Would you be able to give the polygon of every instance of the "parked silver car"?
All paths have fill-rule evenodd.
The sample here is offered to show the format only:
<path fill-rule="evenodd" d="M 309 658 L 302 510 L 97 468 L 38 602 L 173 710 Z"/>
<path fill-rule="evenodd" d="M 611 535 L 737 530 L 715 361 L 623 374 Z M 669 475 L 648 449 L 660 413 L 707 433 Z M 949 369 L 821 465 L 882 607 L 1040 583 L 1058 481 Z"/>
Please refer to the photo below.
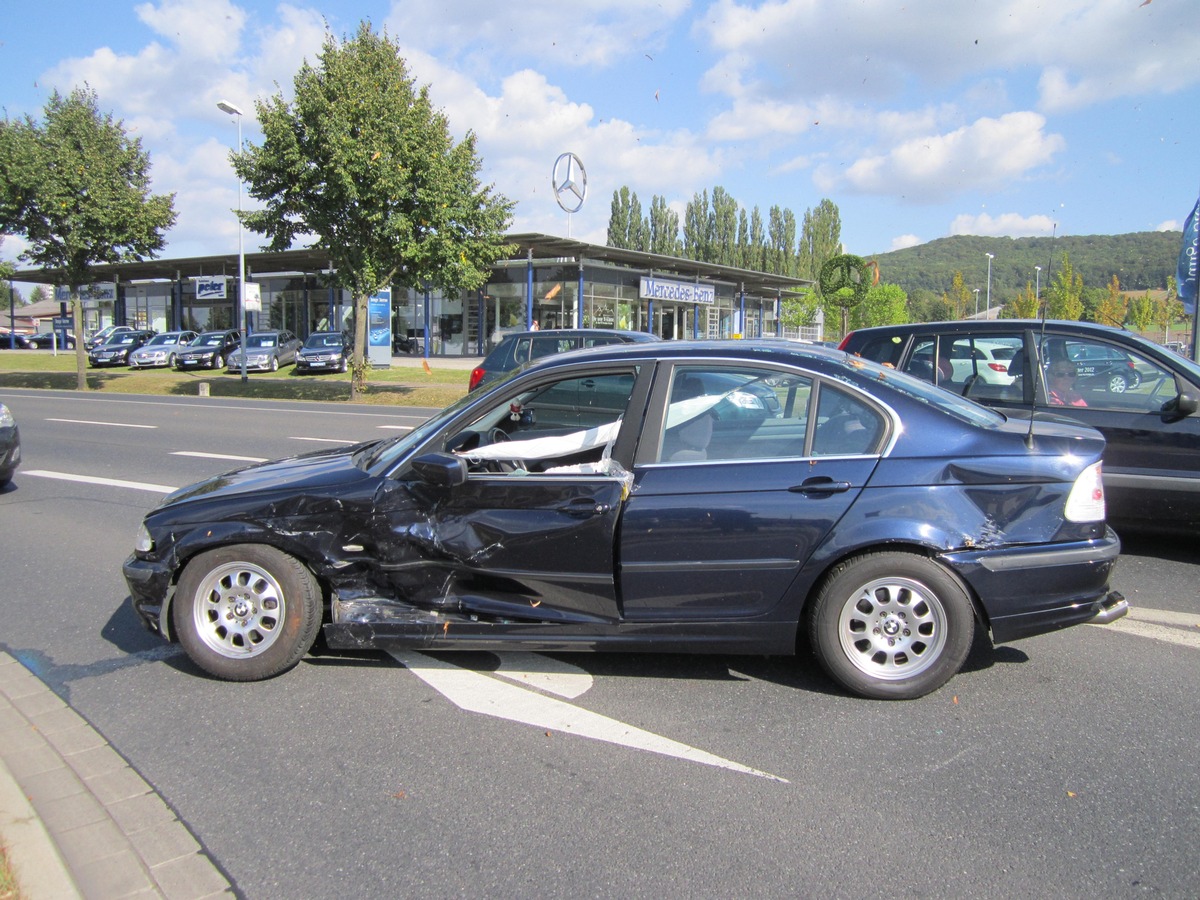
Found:
<path fill-rule="evenodd" d="M 289 330 L 268 330 L 251 333 L 246 339 L 244 348 L 232 352 L 226 357 L 227 370 L 240 370 L 242 366 L 242 353 L 245 352 L 245 366 L 247 370 L 277 371 L 281 366 L 295 363 L 297 353 L 302 346 L 300 340 Z"/>
<path fill-rule="evenodd" d="M 198 334 L 193 331 L 174 331 L 157 335 L 130 355 L 129 365 L 131 369 L 158 367 L 174 367 L 180 349 L 196 340 Z"/>

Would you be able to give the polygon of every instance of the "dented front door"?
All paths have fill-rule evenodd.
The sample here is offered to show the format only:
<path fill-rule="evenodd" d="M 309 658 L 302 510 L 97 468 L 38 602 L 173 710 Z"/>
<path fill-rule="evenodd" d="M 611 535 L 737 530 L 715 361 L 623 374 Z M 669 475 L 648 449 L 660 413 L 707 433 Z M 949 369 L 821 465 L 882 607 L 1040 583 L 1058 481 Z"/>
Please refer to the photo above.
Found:
<path fill-rule="evenodd" d="M 614 542 L 625 484 L 620 478 L 603 476 L 525 475 L 472 475 L 436 507 L 430 518 L 430 530 L 445 570 L 443 603 L 465 612 L 541 621 L 616 621 Z"/>

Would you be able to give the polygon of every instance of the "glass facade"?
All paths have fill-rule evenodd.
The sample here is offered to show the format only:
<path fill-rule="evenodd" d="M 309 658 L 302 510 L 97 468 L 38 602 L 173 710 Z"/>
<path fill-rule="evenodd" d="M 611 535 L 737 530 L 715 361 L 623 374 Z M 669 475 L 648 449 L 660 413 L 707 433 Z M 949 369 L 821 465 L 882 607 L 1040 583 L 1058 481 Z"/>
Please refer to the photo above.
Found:
<path fill-rule="evenodd" d="M 611 328 L 652 332 L 666 339 L 733 339 L 775 335 L 819 339 L 820 325 L 810 329 L 780 329 L 778 297 L 744 293 L 739 284 L 713 279 L 679 279 L 676 284 L 703 289 L 705 303 L 682 302 L 640 297 L 642 277 L 672 279 L 670 275 L 609 261 L 522 258 L 499 261 L 486 284 L 479 290 L 448 292 L 397 287 L 392 291 L 392 351 L 436 356 L 476 356 L 486 354 L 507 332 L 538 328 Z M 177 281 L 117 282 L 114 300 L 85 301 L 85 320 L 89 332 L 109 324 L 125 324 L 162 331 L 184 328 L 198 331 L 239 327 L 236 317 L 237 282 L 235 277 L 212 276 L 198 280 L 188 276 Z M 251 315 L 252 327 L 291 329 L 302 338 L 317 330 L 347 330 L 353 328 L 353 302 L 347 291 L 327 287 L 318 273 L 284 272 L 254 276 L 262 295 L 262 311 Z M 225 280 L 225 297 L 211 297 L 211 286 Z M 198 295 L 197 284 L 205 285 L 205 294 Z"/>

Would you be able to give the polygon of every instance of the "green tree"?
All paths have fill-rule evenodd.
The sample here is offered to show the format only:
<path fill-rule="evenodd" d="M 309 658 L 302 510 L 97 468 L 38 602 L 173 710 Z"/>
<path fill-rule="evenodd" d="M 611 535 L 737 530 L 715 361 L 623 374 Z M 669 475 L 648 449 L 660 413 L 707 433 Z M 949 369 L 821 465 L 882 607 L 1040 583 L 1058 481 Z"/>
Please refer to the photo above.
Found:
<path fill-rule="evenodd" d="M 1149 294 L 1146 293 L 1140 296 L 1130 298 L 1128 306 L 1127 320 L 1139 332 L 1148 331 L 1154 322 L 1155 314 L 1154 303 Z"/>
<path fill-rule="evenodd" d="M 1061 267 L 1046 290 L 1047 318 L 1075 321 L 1080 320 L 1084 309 L 1082 297 L 1083 293 L 1083 279 L 1081 274 L 1075 271 L 1070 261 L 1068 253 L 1063 252 Z"/>
<path fill-rule="evenodd" d="M 759 208 L 755 206 L 750 215 L 749 249 L 745 267 L 754 271 L 765 271 L 766 241 L 763 220 Z"/>
<path fill-rule="evenodd" d="M 512 250 L 502 239 L 511 219 L 513 203 L 478 180 L 480 164 L 472 131 L 456 144 L 451 137 L 445 115 L 432 107 L 427 86 L 417 87 L 394 40 L 363 22 L 353 38 L 340 41 L 328 35 L 315 68 L 306 61 L 294 78 L 294 99 L 288 102 L 281 92 L 255 105 L 264 136 L 263 146 L 248 145 L 231 156 L 237 172 L 264 208 L 243 214 L 245 225 L 269 238 L 268 250 L 285 250 L 297 239 L 311 235 L 332 260 L 332 282 L 350 291 L 354 299 L 355 329 L 351 399 L 366 387 L 367 298 L 392 285 L 471 290 L 486 282 L 494 261 Z"/>
<path fill-rule="evenodd" d="M 99 111 L 96 93 L 89 88 L 77 88 L 64 98 L 56 90 L 46 103 L 42 122 L 28 116 L 21 120 L 0 122 L 0 233 L 23 235 L 29 245 L 19 258 L 40 267 L 57 270 L 58 283 L 69 288 L 75 335 L 84 336 L 80 288 L 93 282 L 94 266 L 153 258 L 164 246 L 164 233 L 175 223 L 174 194 L 150 194 L 150 158 L 142 149 L 140 139 L 127 136 L 123 123 Z M 86 391 L 86 344 L 81 338 L 76 347 L 77 388 Z"/>
<path fill-rule="evenodd" d="M 1031 319 L 1040 317 L 1039 301 L 1032 282 L 1027 282 L 1024 289 L 1017 294 L 1015 298 L 1006 303 L 999 314 L 999 318 L 1012 319 Z"/>
<path fill-rule="evenodd" d="M 848 320 L 850 329 L 892 324 L 904 324 L 908 322 L 908 296 L 899 285 L 882 283 L 869 287 L 864 302 L 850 310 Z"/>
<path fill-rule="evenodd" d="M 776 205 L 771 207 L 768 220 L 767 243 L 765 258 L 765 271 L 774 274 L 789 276 L 794 276 L 796 236 L 796 225 L 794 213 L 789 209 L 782 208 Z"/>
<path fill-rule="evenodd" d="M 631 193 L 628 186 L 623 186 L 618 190 L 614 190 L 610 210 L 610 217 L 608 225 L 606 244 L 611 247 L 628 249 L 630 247 Z"/>
<path fill-rule="evenodd" d="M 650 251 L 658 254 L 678 257 L 681 253 L 679 234 L 679 214 L 669 207 L 664 197 L 655 194 L 652 198 L 649 224 L 650 230 Z"/>
<path fill-rule="evenodd" d="M 1093 320 L 1102 324 L 1118 327 L 1124 324 L 1128 302 L 1126 296 L 1121 292 L 1118 275 L 1113 274 L 1106 291 L 1097 304 L 1093 314 Z"/>
<path fill-rule="evenodd" d="M 961 271 L 954 271 L 951 287 L 947 293 L 947 299 L 953 310 L 953 319 L 958 320 L 966 318 L 973 310 L 973 292 L 967 288 Z"/>
<path fill-rule="evenodd" d="M 38 284 L 31 290 L 28 302 L 31 304 L 41 302 L 52 299 L 51 293 L 47 290 L 45 286 Z"/>
<path fill-rule="evenodd" d="M 683 228 L 683 251 L 685 258 L 701 261 L 710 261 L 709 212 L 709 203 L 707 189 L 703 193 L 695 194 L 685 209 Z"/>
<path fill-rule="evenodd" d="M 782 299 L 780 320 L 784 326 L 800 328 L 813 325 L 817 319 L 817 314 L 821 307 L 820 297 L 818 291 L 811 289 L 806 289 L 795 295 L 790 295 Z"/>
<path fill-rule="evenodd" d="M 717 186 L 712 190 L 709 233 L 711 237 L 711 257 L 708 261 L 723 265 L 741 265 L 741 260 L 737 250 L 737 228 L 738 206 L 736 201 L 723 187 Z"/>
<path fill-rule="evenodd" d="M 798 277 L 814 280 L 818 278 L 821 267 L 827 260 L 841 253 L 840 220 L 840 210 L 830 199 L 822 199 L 816 209 L 806 210 L 802 222 L 797 259 L 796 273 Z"/>

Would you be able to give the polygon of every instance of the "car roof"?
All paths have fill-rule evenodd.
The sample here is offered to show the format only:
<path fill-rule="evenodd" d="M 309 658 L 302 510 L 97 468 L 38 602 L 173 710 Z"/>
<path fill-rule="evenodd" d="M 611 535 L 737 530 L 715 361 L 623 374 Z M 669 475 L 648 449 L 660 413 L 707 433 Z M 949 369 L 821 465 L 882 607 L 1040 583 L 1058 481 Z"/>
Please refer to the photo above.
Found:
<path fill-rule="evenodd" d="M 502 341 L 527 337 L 542 336 L 556 337 L 595 336 L 606 336 L 617 335 L 631 342 L 662 341 L 658 336 L 650 333 L 618 329 L 599 329 L 593 328 L 571 329 L 561 328 L 559 329 L 544 329 L 505 333 L 502 337 Z"/>

